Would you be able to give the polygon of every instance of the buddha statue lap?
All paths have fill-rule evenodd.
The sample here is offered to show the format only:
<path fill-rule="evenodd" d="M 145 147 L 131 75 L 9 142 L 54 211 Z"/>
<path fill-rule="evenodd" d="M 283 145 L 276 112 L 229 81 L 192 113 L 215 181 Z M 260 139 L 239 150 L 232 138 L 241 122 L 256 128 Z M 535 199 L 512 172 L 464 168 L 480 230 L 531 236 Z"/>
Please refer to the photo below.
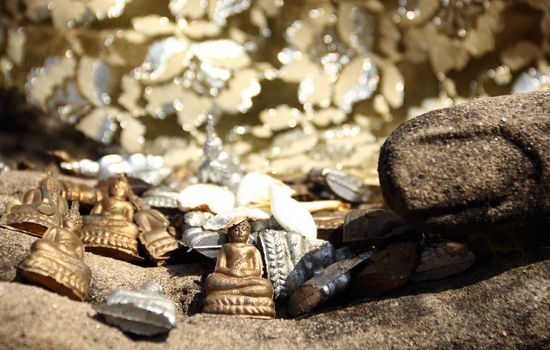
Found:
<path fill-rule="evenodd" d="M 41 239 L 33 243 L 30 254 L 19 264 L 19 272 L 29 282 L 38 284 L 74 300 L 84 301 L 87 296 L 91 278 L 90 268 L 84 262 L 84 247 L 80 240 L 78 233 L 82 225 L 82 220 L 80 216 L 78 202 L 74 202 L 65 217 L 63 226 L 53 226 L 46 231 Z"/>
<path fill-rule="evenodd" d="M 67 202 L 61 195 L 61 186 L 59 182 L 50 175 L 46 179 L 41 182 L 40 187 L 29 190 L 23 196 L 22 200 L 16 200 L 11 202 L 7 205 L 6 212 L 2 218 L 1 223 L 9 228 L 19 230 L 36 236 L 41 237 L 47 229 L 56 226 L 62 226 L 63 216 L 68 212 L 68 206 Z"/>
<path fill-rule="evenodd" d="M 130 200 L 135 196 L 132 192 L 125 176 L 118 176 L 116 181 L 110 183 L 108 196 L 101 199 L 94 207 L 91 212 L 91 215 L 86 218 L 81 233 L 82 241 L 87 250 L 102 255 L 128 261 L 140 261 L 144 259 L 139 255 L 138 244 L 139 228 L 133 223 L 134 215 L 134 206 Z"/>
<path fill-rule="evenodd" d="M 248 243 L 251 231 L 248 221 L 242 221 L 228 230 L 229 243 L 225 244 L 220 250 L 214 272 L 208 276 L 205 286 L 206 295 L 203 312 L 208 313 L 235 315 L 262 318 L 275 318 L 275 308 L 273 300 L 273 287 L 267 279 L 262 278 L 263 268 L 262 259 L 258 250 L 252 245 Z"/>

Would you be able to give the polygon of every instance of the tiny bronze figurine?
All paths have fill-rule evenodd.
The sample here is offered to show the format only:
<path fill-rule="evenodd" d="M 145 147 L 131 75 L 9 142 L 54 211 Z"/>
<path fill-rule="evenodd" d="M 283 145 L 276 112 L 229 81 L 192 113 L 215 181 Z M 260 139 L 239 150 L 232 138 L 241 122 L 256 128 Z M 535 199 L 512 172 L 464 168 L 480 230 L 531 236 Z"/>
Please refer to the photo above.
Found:
<path fill-rule="evenodd" d="M 263 268 L 262 259 L 258 250 L 248 242 L 251 232 L 250 224 L 246 221 L 242 221 L 229 229 L 228 234 L 230 243 L 225 244 L 220 251 L 217 260 L 215 271 L 207 277 L 205 287 L 206 291 L 203 312 L 210 313 L 245 316 L 260 318 L 275 318 L 275 308 L 273 300 L 273 287 L 267 279 L 262 278 Z"/>
<path fill-rule="evenodd" d="M 22 276 L 30 282 L 38 284 L 74 300 L 84 301 L 87 296 L 91 278 L 90 268 L 84 262 L 84 247 L 77 234 L 82 226 L 82 219 L 79 213 L 79 203 L 74 201 L 72 206 L 65 216 L 63 226 L 53 226 L 45 232 L 42 239 L 33 243 L 30 253 L 19 266 L 19 270 Z"/>
<path fill-rule="evenodd" d="M 141 209 L 136 213 L 135 220 L 142 232 L 139 235 L 139 240 L 144 247 L 149 258 L 153 261 L 159 264 L 168 259 L 170 254 L 171 253 L 179 248 L 179 244 L 175 237 L 176 233 L 174 227 L 170 226 L 170 223 L 166 217 L 159 211 L 143 205 Z"/>
<path fill-rule="evenodd" d="M 41 182 L 40 187 L 29 190 L 24 195 L 21 201 L 17 200 L 13 201 L 7 205 L 6 212 L 2 218 L 2 225 L 31 234 L 36 236 L 41 237 L 47 229 L 56 226 L 62 226 L 63 217 L 66 213 L 68 209 L 67 201 L 61 195 L 61 187 L 58 181 L 49 174 L 47 178 Z"/>
<path fill-rule="evenodd" d="M 91 212 L 92 215 L 86 218 L 81 233 L 82 241 L 87 250 L 102 255 L 128 261 L 139 261 L 143 260 L 138 251 L 138 242 L 139 228 L 133 223 L 134 215 L 134 206 L 131 201 L 136 198 L 131 189 L 125 176 L 120 175 L 116 177 L 116 181 L 111 182 L 109 188 L 109 195 L 104 198 L 95 205 Z"/>

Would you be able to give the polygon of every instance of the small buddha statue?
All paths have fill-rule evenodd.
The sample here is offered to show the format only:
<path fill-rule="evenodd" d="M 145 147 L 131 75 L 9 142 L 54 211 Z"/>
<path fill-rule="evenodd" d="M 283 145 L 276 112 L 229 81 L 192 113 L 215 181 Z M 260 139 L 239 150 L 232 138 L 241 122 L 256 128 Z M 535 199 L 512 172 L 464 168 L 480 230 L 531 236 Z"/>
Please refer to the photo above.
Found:
<path fill-rule="evenodd" d="M 6 212 L 2 218 L 2 225 L 31 234 L 36 236 L 41 237 L 48 228 L 56 226 L 62 226 L 63 216 L 68 212 L 68 206 L 67 202 L 61 195 L 61 188 L 60 183 L 49 174 L 47 178 L 43 180 L 38 188 L 31 189 L 24 194 L 22 200 L 16 200 L 11 202 L 7 205 Z"/>
<path fill-rule="evenodd" d="M 169 258 L 170 253 L 171 253 L 179 248 L 179 244 L 175 237 L 176 233 L 174 227 L 170 225 L 169 220 L 158 210 L 150 208 L 142 203 L 139 210 L 135 213 L 135 220 L 141 231 L 139 235 L 139 240 L 144 247 L 149 258 L 158 264 L 160 264 Z"/>
<path fill-rule="evenodd" d="M 46 231 L 41 239 L 33 243 L 30 254 L 19 264 L 19 271 L 26 280 L 38 284 L 74 300 L 84 301 L 87 296 L 91 278 L 90 268 L 84 262 L 84 247 L 80 240 L 78 233 L 82 226 L 82 219 L 79 213 L 79 202 L 74 202 L 65 216 L 63 226 L 53 226 Z"/>
<path fill-rule="evenodd" d="M 205 287 L 206 295 L 203 312 L 208 313 L 235 315 L 262 318 L 275 318 L 275 308 L 273 300 L 273 287 L 267 279 L 262 278 L 263 268 L 262 259 L 258 250 L 252 245 L 248 243 L 251 231 L 249 223 L 245 220 L 228 229 L 229 243 L 223 245 L 219 252 L 215 271 L 207 277 Z"/>
<path fill-rule="evenodd" d="M 82 241 L 87 250 L 102 255 L 128 261 L 140 261 L 144 259 L 139 255 L 138 244 L 139 228 L 133 223 L 134 215 L 134 206 L 131 201 L 135 196 L 132 192 L 125 176 L 120 175 L 115 178 L 117 179 L 109 184 L 108 195 L 104 197 L 92 208 L 91 215 L 86 218 L 81 231 L 81 235 Z"/>

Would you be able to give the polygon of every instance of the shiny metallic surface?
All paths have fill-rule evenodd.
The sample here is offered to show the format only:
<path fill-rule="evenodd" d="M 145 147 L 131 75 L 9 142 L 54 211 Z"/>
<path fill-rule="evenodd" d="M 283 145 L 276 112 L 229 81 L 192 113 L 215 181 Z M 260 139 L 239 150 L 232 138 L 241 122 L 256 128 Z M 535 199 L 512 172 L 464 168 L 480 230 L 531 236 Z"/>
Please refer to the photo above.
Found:
<path fill-rule="evenodd" d="M 333 246 L 329 242 L 320 240 L 309 240 L 298 234 L 279 230 L 268 230 L 259 231 L 259 244 L 263 252 L 267 274 L 274 287 L 274 295 L 275 299 L 282 299 L 287 297 L 302 284 L 313 276 L 315 272 L 320 268 L 324 268 L 334 262 L 335 258 L 335 254 Z"/>
<path fill-rule="evenodd" d="M 310 179 L 323 185 L 335 195 L 344 200 L 353 203 L 361 203 L 368 202 L 371 196 L 371 191 L 360 179 L 350 174 L 335 169 L 325 168 L 313 168 L 309 174 Z"/>
<path fill-rule="evenodd" d="M 172 329 L 176 327 L 176 305 L 170 300 L 162 295 L 162 287 L 156 283 L 148 283 L 144 288 L 136 291 L 132 291 L 121 289 L 115 289 L 103 304 L 96 306 L 96 311 L 104 317 L 106 322 L 122 329 L 123 331 L 144 336 L 152 336 L 168 332 Z"/>
<path fill-rule="evenodd" d="M 142 198 L 145 204 L 151 207 L 156 208 L 178 208 L 178 198 L 179 192 L 174 190 L 169 187 L 165 186 L 159 186 L 151 189 L 142 194 Z"/>
<path fill-rule="evenodd" d="M 223 150 L 222 140 L 216 135 L 215 127 L 218 118 L 211 114 L 207 118 L 207 131 L 206 140 L 203 146 L 203 156 L 204 158 L 199 167 L 198 172 L 199 181 L 204 182 L 212 183 L 228 187 L 232 191 L 236 191 L 243 176 L 243 172 L 239 168 L 238 162 L 232 155 Z"/>
<path fill-rule="evenodd" d="M 350 271 L 368 258 L 368 255 L 361 255 L 349 259 L 341 260 L 330 265 L 324 269 L 316 276 L 307 281 L 291 294 L 289 301 L 289 315 L 296 316 L 300 314 L 309 312 L 336 295 L 342 292 L 350 285 L 351 279 Z"/>
<path fill-rule="evenodd" d="M 213 259 L 217 257 L 222 245 L 228 242 L 227 234 L 220 232 L 208 231 L 204 230 L 200 227 L 192 227 L 185 230 L 182 235 L 180 242 L 182 245 L 190 250 L 194 250 L 207 257 Z"/>

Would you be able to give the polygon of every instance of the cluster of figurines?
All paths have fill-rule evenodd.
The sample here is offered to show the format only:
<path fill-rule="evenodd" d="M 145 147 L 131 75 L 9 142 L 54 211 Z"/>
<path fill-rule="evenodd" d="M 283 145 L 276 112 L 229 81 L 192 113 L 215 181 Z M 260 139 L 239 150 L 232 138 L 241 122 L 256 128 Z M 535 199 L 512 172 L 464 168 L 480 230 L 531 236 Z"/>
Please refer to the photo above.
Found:
<path fill-rule="evenodd" d="M 102 178 L 93 186 L 48 176 L 35 188 L 25 193 L 22 198 L 9 204 L 0 222 L 2 226 L 41 237 L 32 246 L 29 254 L 18 268 L 23 278 L 76 300 L 86 300 L 92 275 L 84 260 L 84 251 L 145 265 L 148 261 L 161 265 L 193 250 L 217 261 L 214 271 L 205 279 L 203 312 L 263 318 L 276 317 L 275 302 L 287 303 L 286 314 L 294 316 L 309 312 L 336 295 L 358 298 L 376 296 L 401 286 L 408 281 L 441 278 L 467 269 L 473 262 L 474 256 L 462 243 L 425 240 L 422 234 L 412 229 L 400 217 L 385 209 L 376 188 L 365 185 L 355 177 L 335 169 L 313 169 L 305 179 L 285 183 L 265 174 L 242 172 L 229 155 L 224 152 L 211 126 L 205 147 L 205 157 L 196 176 L 183 172 L 173 174 L 158 184 L 152 185 L 130 171 Z M 171 303 L 163 303 L 156 287 L 137 292 L 116 291 L 101 309 L 108 319 L 122 319 L 125 314 L 117 303 L 125 302 L 131 315 L 139 307 L 153 308 L 147 301 L 155 304 L 161 316 L 175 312 Z M 174 314 L 155 326 L 173 324 Z"/>

